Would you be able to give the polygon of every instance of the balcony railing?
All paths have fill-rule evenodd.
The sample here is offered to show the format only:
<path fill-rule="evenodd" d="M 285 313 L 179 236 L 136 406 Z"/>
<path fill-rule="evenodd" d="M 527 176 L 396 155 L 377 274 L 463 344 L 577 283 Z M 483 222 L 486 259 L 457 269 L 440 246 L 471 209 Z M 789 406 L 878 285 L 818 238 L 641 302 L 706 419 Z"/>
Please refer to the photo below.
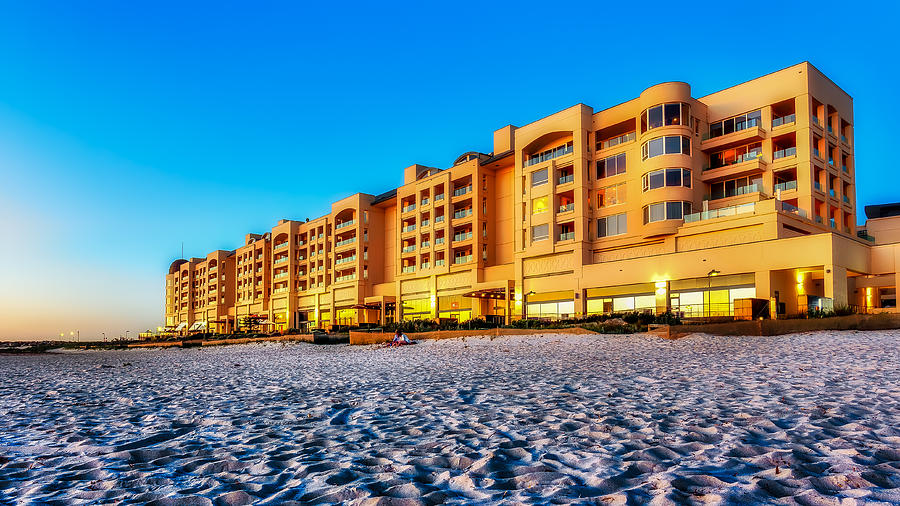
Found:
<path fill-rule="evenodd" d="M 443 259 L 437 259 L 435 262 L 435 266 L 441 266 L 445 265 L 445 260 Z"/>
<path fill-rule="evenodd" d="M 402 212 L 405 213 L 416 209 L 416 205 L 414 203 L 406 206 L 402 207 Z"/>
<path fill-rule="evenodd" d="M 791 114 L 781 117 L 777 118 L 773 118 L 772 125 L 773 128 L 776 127 L 792 123 L 794 123 L 796 119 L 796 114 Z"/>
<path fill-rule="evenodd" d="M 753 213 L 755 210 L 755 203 L 749 203 L 713 210 L 689 214 L 684 216 L 684 222 L 687 223 L 743 214 Z"/>
<path fill-rule="evenodd" d="M 789 181 L 782 183 L 776 184 L 774 187 L 775 191 L 782 190 L 780 191 L 797 190 L 797 181 Z"/>
<path fill-rule="evenodd" d="M 828 192 L 829 196 L 836 198 L 836 191 L 833 189 L 829 189 Z"/>
<path fill-rule="evenodd" d="M 426 269 L 430 268 L 430 263 L 428 262 L 422 262 L 421 265 L 421 269 Z"/>
<path fill-rule="evenodd" d="M 414 245 L 411 245 L 404 247 L 402 250 L 403 253 L 407 253 L 412 252 L 416 250 L 416 246 Z"/>
<path fill-rule="evenodd" d="M 415 231 L 416 227 L 415 223 L 411 225 L 408 225 L 402 228 L 402 232 L 404 233 L 411 232 Z"/>
<path fill-rule="evenodd" d="M 424 206 L 428 205 L 430 201 L 429 198 L 423 198 L 421 201 L 421 205 Z"/>
<path fill-rule="evenodd" d="M 467 209 L 459 210 L 454 212 L 453 217 L 454 219 L 458 219 L 467 217 L 472 215 L 472 210 L 473 209 L 469 208 Z"/>
<path fill-rule="evenodd" d="M 278 250 L 282 248 L 287 247 L 288 243 L 287 241 L 274 245 L 274 250 Z"/>
<path fill-rule="evenodd" d="M 818 181 L 814 181 L 813 185 L 816 190 L 822 191 L 821 183 Z"/>
<path fill-rule="evenodd" d="M 754 151 L 741 155 L 737 155 L 734 160 L 727 163 L 715 163 L 711 162 L 710 166 L 703 170 L 711 170 L 732 165 L 734 165 L 749 161 L 760 159 L 762 158 L 762 151 Z"/>
<path fill-rule="evenodd" d="M 426 219 L 424 219 L 423 221 L 422 219 L 421 225 L 422 227 L 426 227 L 430 225 L 430 220 Z"/>
<path fill-rule="evenodd" d="M 724 195 L 715 197 L 709 196 L 705 196 L 707 200 L 714 200 L 760 192 L 764 192 L 763 184 L 758 183 L 748 185 L 734 188 L 735 189 L 725 191 Z M 796 182 L 794 182 L 794 188 L 796 188 Z"/>
<path fill-rule="evenodd" d="M 342 246 L 354 243 L 356 240 L 356 236 L 349 238 L 335 243 L 335 247 L 342 247 Z"/>
<path fill-rule="evenodd" d="M 781 210 L 786 213 L 795 214 L 804 218 L 808 217 L 806 211 L 786 202 L 781 202 Z"/>
<path fill-rule="evenodd" d="M 454 257 L 454 264 L 463 264 L 471 262 L 472 258 L 471 254 L 463 256 L 458 256 Z"/>
<path fill-rule="evenodd" d="M 453 241 L 455 242 L 468 240 L 472 238 L 472 232 L 468 232 L 468 233 L 457 234 L 453 236 Z"/>
<path fill-rule="evenodd" d="M 430 243 L 429 241 L 425 241 L 421 243 L 421 248 L 426 248 L 430 247 Z"/>
<path fill-rule="evenodd" d="M 571 240 L 575 238 L 575 233 L 573 232 L 564 232 L 559 234 L 559 241 Z"/>
<path fill-rule="evenodd" d="M 289 273 L 287 272 L 282 272 L 284 273 L 279 273 L 274 275 L 274 279 L 281 279 L 285 278 L 289 276 Z"/>
<path fill-rule="evenodd" d="M 845 165 L 841 164 L 843 165 L 841 167 L 843 172 L 849 174 L 849 168 Z"/>
<path fill-rule="evenodd" d="M 472 185 L 468 185 L 468 186 L 458 188 L 453 190 L 453 196 L 456 197 L 464 195 L 472 190 Z"/>
<path fill-rule="evenodd" d="M 815 217 L 814 215 L 814 221 L 819 224 L 822 224 L 823 222 L 823 217 L 821 216 L 816 215 Z"/>
<path fill-rule="evenodd" d="M 816 125 L 821 127 L 821 125 L 820 121 L 818 117 L 814 115 L 813 117 L 812 115 L 812 123 Z"/>
<path fill-rule="evenodd" d="M 574 174 L 568 174 L 558 178 L 558 185 L 561 185 L 573 182 L 574 180 Z"/>
<path fill-rule="evenodd" d="M 790 147 L 784 149 L 778 150 L 773 153 L 773 159 L 778 159 L 796 155 L 796 147 Z"/>
<path fill-rule="evenodd" d="M 285 287 L 286 288 L 277 288 L 273 290 L 273 293 L 277 294 L 281 293 L 285 293 L 289 291 L 289 289 Z"/>
<path fill-rule="evenodd" d="M 339 223 L 335 224 L 335 229 L 338 230 L 343 228 L 352 226 L 356 224 L 356 220 L 352 220 L 346 221 Z"/>
<path fill-rule="evenodd" d="M 352 256 L 335 259 L 335 265 L 339 265 L 355 261 L 357 257 L 356 255 L 352 255 Z"/>
<path fill-rule="evenodd" d="M 827 131 L 832 134 L 834 133 L 833 130 L 833 128 L 831 124 L 827 125 Z"/>
<path fill-rule="evenodd" d="M 617 137 L 612 138 L 602 141 L 600 149 L 606 149 L 621 144 L 632 141 L 636 139 L 636 133 L 637 132 L 633 131 Z"/>
<path fill-rule="evenodd" d="M 434 220 L 435 222 L 435 224 L 444 222 L 444 215 L 439 215 L 441 216 L 436 216 Z"/>
<path fill-rule="evenodd" d="M 873 243 L 875 242 L 875 238 L 867 233 L 867 229 L 858 229 L 857 232 L 857 236 L 860 238 Z"/>
<path fill-rule="evenodd" d="M 411 273 L 415 272 L 415 266 L 413 265 L 408 265 L 410 266 L 406 266 L 402 267 L 402 273 Z"/>
<path fill-rule="evenodd" d="M 445 243 L 445 238 L 443 237 L 439 237 L 435 239 L 435 245 L 441 245 Z"/>
<path fill-rule="evenodd" d="M 843 134 L 840 137 L 842 142 L 846 143 L 844 144 L 849 144 L 849 141 L 847 137 Z"/>
<path fill-rule="evenodd" d="M 830 218 L 829 220 L 829 224 L 831 228 L 837 228 L 836 221 L 834 218 Z"/>
<path fill-rule="evenodd" d="M 759 122 L 756 118 L 750 118 L 746 120 L 741 122 L 735 122 L 735 127 L 733 132 L 726 133 L 722 132 L 715 135 L 709 132 L 703 134 L 700 140 L 704 141 L 733 133 L 735 133 L 751 128 L 758 126 Z"/>
<path fill-rule="evenodd" d="M 525 161 L 524 166 L 526 167 L 548 160 L 560 157 L 574 152 L 574 145 L 570 143 L 541 153 L 536 155 L 532 155 Z"/>
<path fill-rule="evenodd" d="M 559 206 L 558 211 L 558 213 L 562 213 L 569 212 L 574 210 L 574 203 L 570 203 L 568 204 Z"/>
<path fill-rule="evenodd" d="M 442 193 L 440 194 L 435 195 L 434 200 L 436 201 L 443 200 L 445 197 L 446 196 Z"/>
<path fill-rule="evenodd" d="M 346 275 L 342 276 L 339 276 L 334 279 L 334 282 L 339 282 L 355 280 L 356 279 L 356 275 L 355 273 L 353 274 Z"/>
<path fill-rule="evenodd" d="M 287 257 L 284 257 L 277 259 L 274 261 L 274 265 L 278 265 L 289 261 L 289 258 Z M 257 269 L 257 272 L 261 272 L 261 269 Z"/>

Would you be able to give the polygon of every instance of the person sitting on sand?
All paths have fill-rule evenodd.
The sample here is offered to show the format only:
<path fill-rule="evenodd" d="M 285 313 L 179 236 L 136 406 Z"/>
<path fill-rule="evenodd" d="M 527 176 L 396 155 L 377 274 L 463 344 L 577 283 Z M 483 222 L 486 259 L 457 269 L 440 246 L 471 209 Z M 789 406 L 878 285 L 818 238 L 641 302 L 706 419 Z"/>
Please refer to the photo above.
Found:
<path fill-rule="evenodd" d="M 398 329 L 396 332 L 394 337 L 391 342 L 391 346 L 398 346 L 402 345 L 411 344 L 410 338 L 403 333 Z"/>

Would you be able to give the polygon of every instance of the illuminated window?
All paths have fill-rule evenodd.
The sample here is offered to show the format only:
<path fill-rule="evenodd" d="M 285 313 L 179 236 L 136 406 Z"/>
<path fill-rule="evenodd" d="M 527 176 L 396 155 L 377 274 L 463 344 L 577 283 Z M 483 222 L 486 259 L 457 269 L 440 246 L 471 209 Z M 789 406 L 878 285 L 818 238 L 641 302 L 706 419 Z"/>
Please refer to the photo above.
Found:
<path fill-rule="evenodd" d="M 620 184 L 609 186 L 601 189 L 598 193 L 598 207 L 608 207 L 625 203 L 626 199 L 626 183 L 620 183 Z"/>
<path fill-rule="evenodd" d="M 545 197 L 536 198 L 532 200 L 532 214 L 539 214 L 547 211 L 549 206 L 549 197 L 545 196 Z"/>

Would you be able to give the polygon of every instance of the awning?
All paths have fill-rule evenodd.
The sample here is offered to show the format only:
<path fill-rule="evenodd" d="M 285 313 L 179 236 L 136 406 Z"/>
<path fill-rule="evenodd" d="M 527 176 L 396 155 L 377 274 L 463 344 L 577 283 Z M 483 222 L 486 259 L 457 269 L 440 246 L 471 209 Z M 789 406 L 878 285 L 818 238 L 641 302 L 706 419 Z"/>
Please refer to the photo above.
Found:
<path fill-rule="evenodd" d="M 270 325 L 274 324 L 274 322 L 270 320 L 266 319 L 266 320 L 260 322 L 260 324 L 266 325 Z"/>
<path fill-rule="evenodd" d="M 493 289 L 477 290 L 469 292 L 462 295 L 465 297 L 487 299 L 507 299 L 506 291 L 502 288 Z"/>
<path fill-rule="evenodd" d="M 349 307 L 352 309 L 362 309 L 377 310 L 381 309 L 381 307 L 380 303 L 368 303 L 366 304 L 356 304 Z"/>
<path fill-rule="evenodd" d="M 184 329 L 186 325 L 186 323 L 182 322 L 177 325 L 174 330 L 176 331 L 180 331 Z"/>
<path fill-rule="evenodd" d="M 198 321 L 191 325 L 191 327 L 187 330 L 190 331 L 195 331 L 205 329 L 207 324 L 206 321 Z"/>

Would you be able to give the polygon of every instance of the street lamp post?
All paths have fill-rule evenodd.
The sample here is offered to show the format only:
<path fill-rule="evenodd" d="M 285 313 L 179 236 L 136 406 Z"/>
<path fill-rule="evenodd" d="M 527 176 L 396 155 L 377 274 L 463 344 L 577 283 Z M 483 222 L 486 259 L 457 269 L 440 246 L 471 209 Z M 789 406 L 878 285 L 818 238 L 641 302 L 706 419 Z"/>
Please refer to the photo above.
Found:
<path fill-rule="evenodd" d="M 524 294 L 523 299 L 523 311 L 524 317 L 527 321 L 528 317 L 527 311 L 528 311 L 527 299 L 529 295 L 534 295 L 536 292 L 532 290 Z"/>
<path fill-rule="evenodd" d="M 126 329 L 125 336 L 126 342 L 129 339 L 128 334 L 131 331 L 127 330 Z"/>
<path fill-rule="evenodd" d="M 708 272 L 707 277 L 707 291 L 706 295 L 707 301 L 707 317 L 711 317 L 711 277 L 717 276 L 721 272 L 715 269 L 713 269 Z"/>

